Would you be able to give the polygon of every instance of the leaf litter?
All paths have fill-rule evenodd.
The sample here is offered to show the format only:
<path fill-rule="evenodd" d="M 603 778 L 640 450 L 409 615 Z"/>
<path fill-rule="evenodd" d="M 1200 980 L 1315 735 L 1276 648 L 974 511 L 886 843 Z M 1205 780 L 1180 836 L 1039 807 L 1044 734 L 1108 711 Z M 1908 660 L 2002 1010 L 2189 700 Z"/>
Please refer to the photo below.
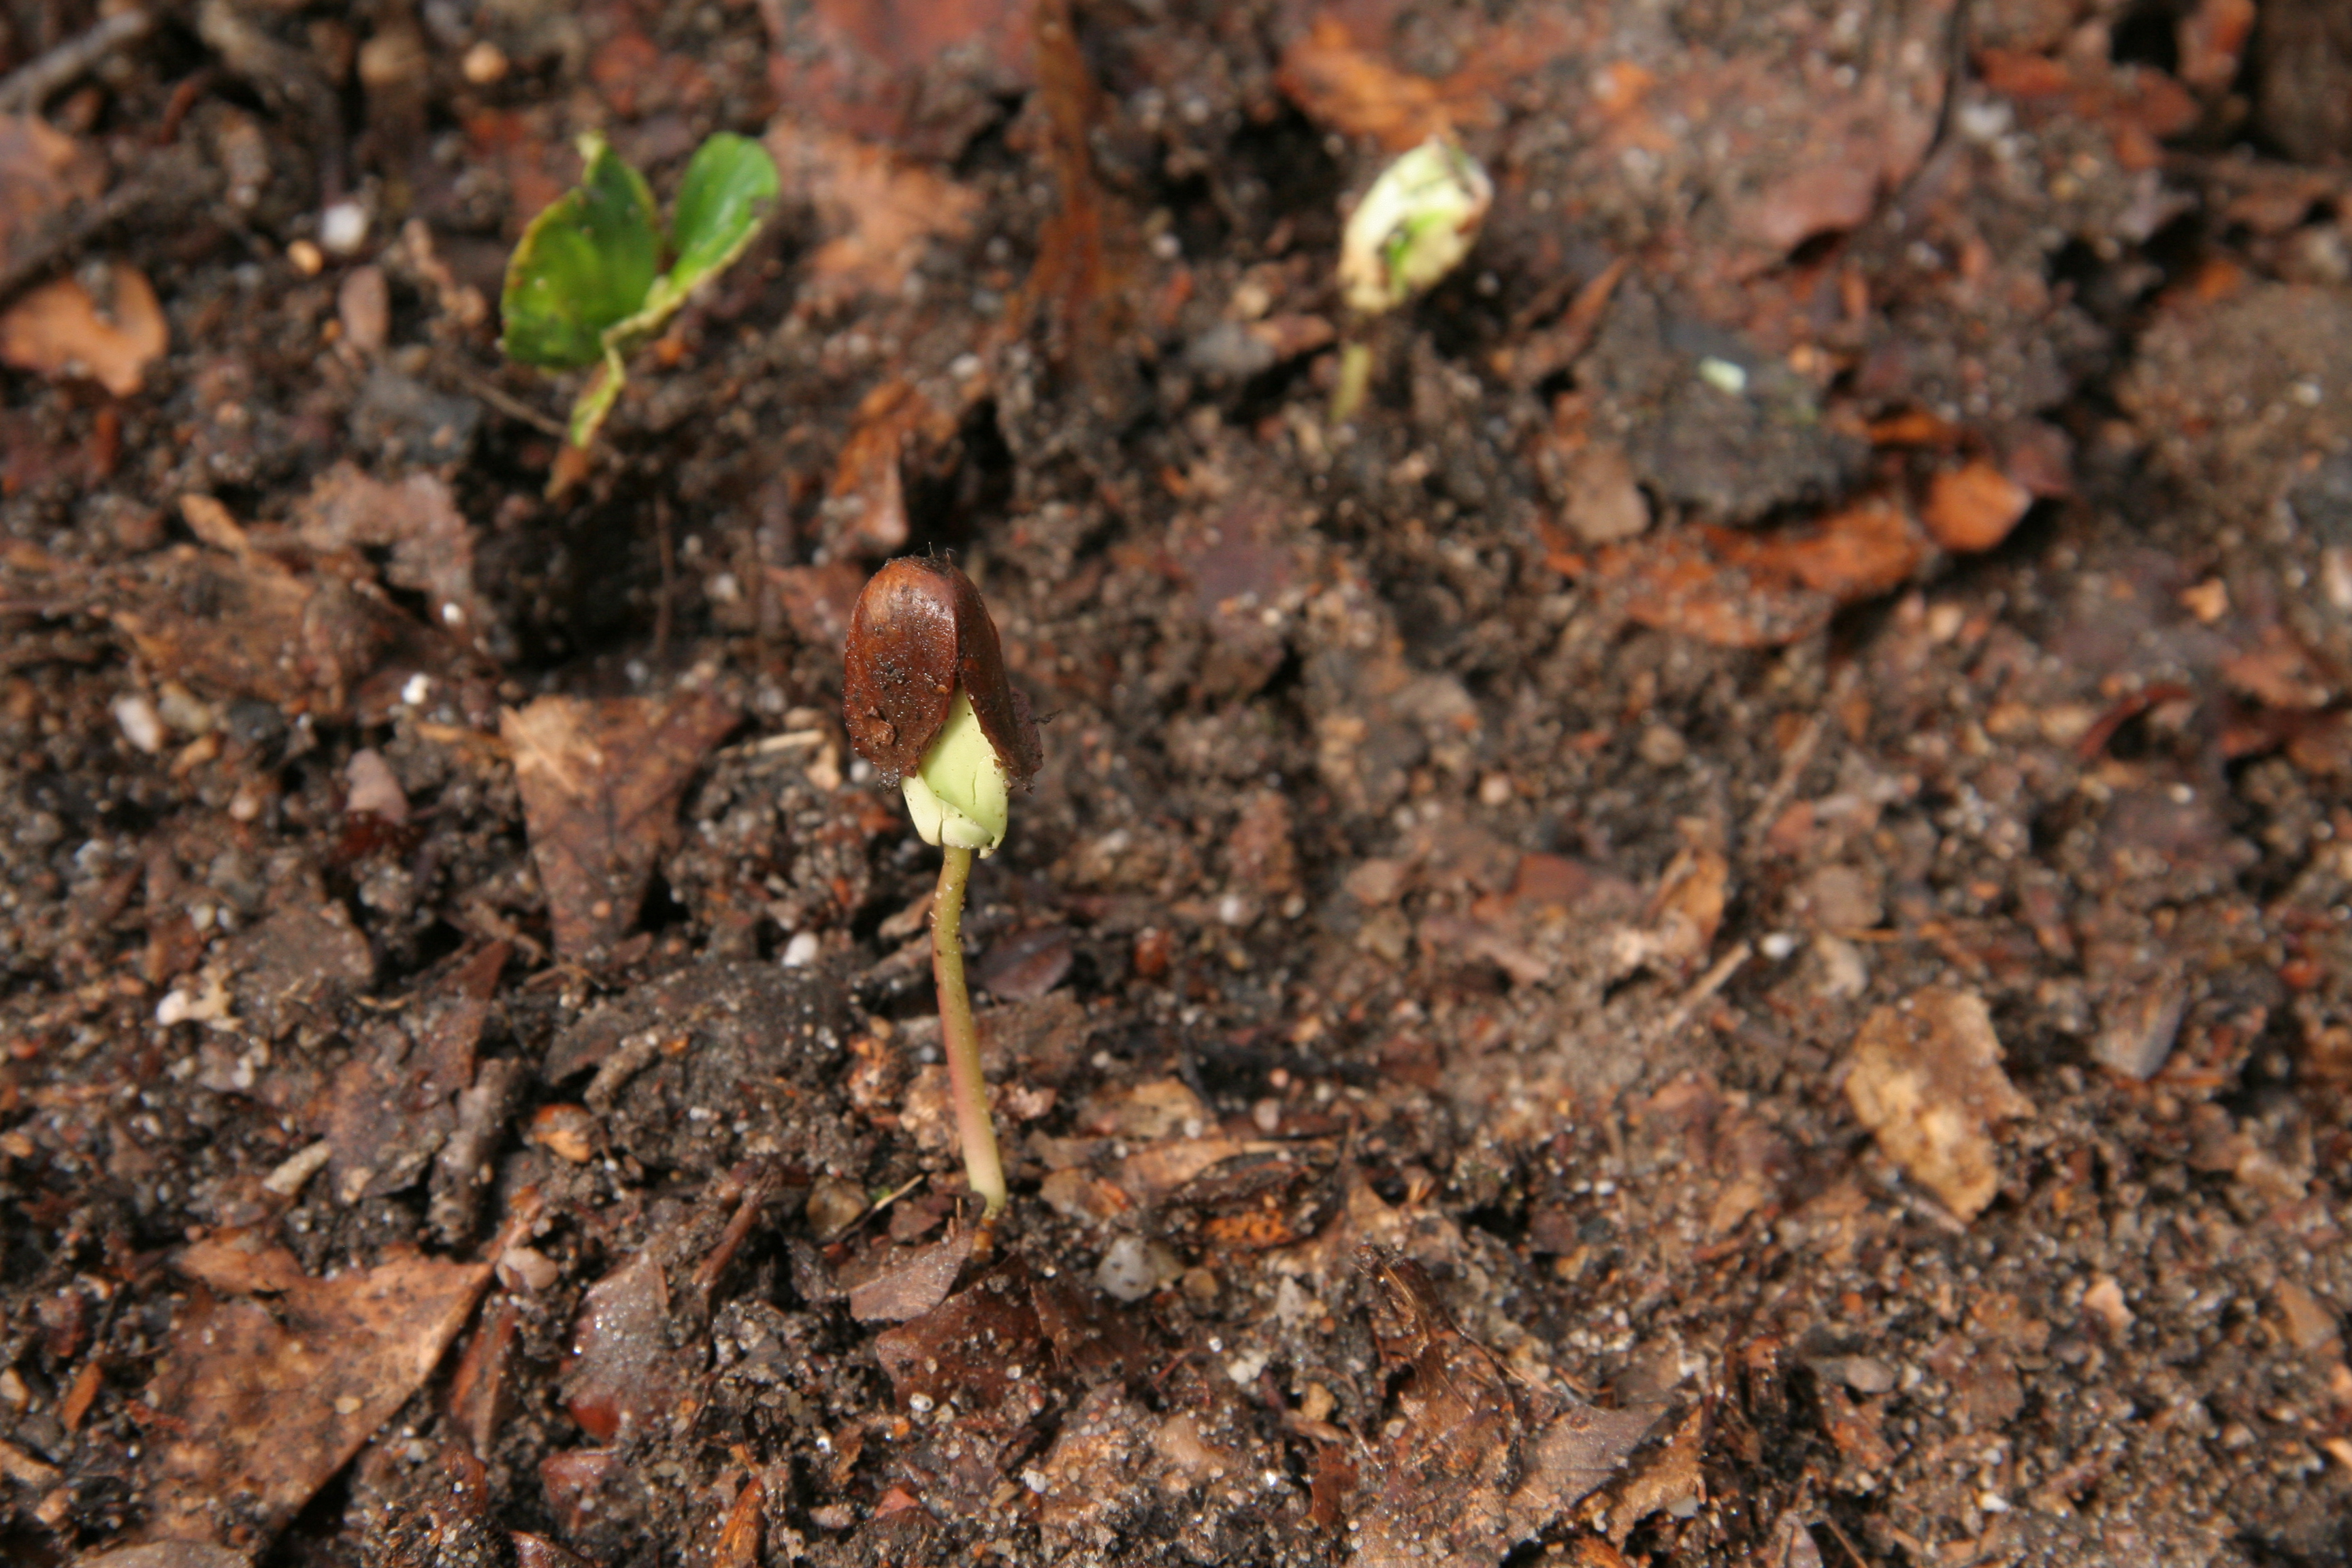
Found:
<path fill-rule="evenodd" d="M 135 268 L 171 328 L 118 361 L 53 344 L 4 390 L 6 1060 L 0 1063 L 5 1541 L 43 1559 L 268 1552 L 287 1561 L 1160 1562 L 2331 1561 L 2347 1480 L 2339 1100 L 2352 1075 L 2342 855 L 2352 521 L 2341 377 L 2346 203 L 2327 103 L 2249 38 L 2251 7 L 2210 3 L 2153 17 L 1923 5 L 1895 19 L 1720 6 L 1664 34 L 1638 14 L 1278 6 L 1242 26 L 1081 6 L 907 5 L 894 31 L 841 6 L 421 16 L 367 37 L 206 8 L 217 77 L 144 47 L 0 132 L 9 267 L 82 233 L 73 273 L 13 281 L 12 317 Z M 950 551 L 1003 609 L 1008 666 L 1051 721 L 1030 841 L 976 883 L 971 927 L 1020 1220 L 988 1259 L 967 1257 L 902 830 L 845 759 L 836 692 L 845 607 L 881 555 Z M 547 500 L 548 416 L 497 362 L 485 295 L 588 128 L 668 184 L 711 130 L 760 135 L 783 175 L 776 223 L 673 319 L 602 460 Z M 1464 267 L 1381 328 L 1381 370 L 1346 428 L 1324 418 L 1346 331 L 1327 292 L 1348 191 L 1441 129 L 1494 174 L 1494 205 Z M 230 198 L 178 224 L 107 227 L 103 150 L 133 182 L 192 159 Z M 362 140 L 321 135 L 341 90 Z"/>

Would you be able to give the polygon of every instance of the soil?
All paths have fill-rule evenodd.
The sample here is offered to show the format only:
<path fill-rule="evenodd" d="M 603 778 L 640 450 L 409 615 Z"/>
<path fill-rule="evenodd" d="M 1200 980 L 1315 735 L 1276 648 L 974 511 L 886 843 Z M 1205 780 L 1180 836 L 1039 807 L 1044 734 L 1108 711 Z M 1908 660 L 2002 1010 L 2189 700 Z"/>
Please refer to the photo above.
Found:
<path fill-rule="evenodd" d="M 2351 1563 L 2352 1149 L 2352 38 L 2328 0 L 1604 0 L 1577 8 L 1359 0 L 1219 5 L 980 0 L 155 5 L 11 0 L 0 13 L 0 1556 L 26 1564 L 1221 1563 L 2323 1564 Z M 977 1247 L 939 1059 L 925 920 L 937 863 L 840 724 L 841 636 L 866 574 L 904 552 L 950 552 L 982 586 L 1045 734 L 1045 765 L 974 880 L 967 935 L 1014 1203 Z M 586 462 L 560 456 L 572 378 L 503 364 L 495 307 L 505 254 L 601 127 L 665 198 L 709 131 L 764 136 L 785 193 L 760 241 L 648 347 Z M 1453 134 L 1496 186 L 1469 259 L 1391 315 L 1350 320 L 1331 280 L 1345 212 L 1391 155 Z M 1373 357 L 1364 405 L 1330 418 L 1343 344 Z"/>

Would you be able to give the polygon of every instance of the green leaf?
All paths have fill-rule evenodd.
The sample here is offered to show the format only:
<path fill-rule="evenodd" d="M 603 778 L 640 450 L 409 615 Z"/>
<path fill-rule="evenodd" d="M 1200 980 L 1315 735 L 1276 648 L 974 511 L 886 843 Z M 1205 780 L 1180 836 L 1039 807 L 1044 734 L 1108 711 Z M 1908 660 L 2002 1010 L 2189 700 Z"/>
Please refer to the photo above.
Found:
<path fill-rule="evenodd" d="M 606 341 L 630 346 L 658 332 L 699 282 L 730 266 L 749 245 L 781 188 L 774 162 L 758 142 L 726 132 L 708 138 L 689 162 L 674 210 L 672 228 L 677 257 L 668 273 L 655 281 L 639 311 L 610 330 Z"/>
<path fill-rule="evenodd" d="M 672 231 L 677 258 L 667 280 L 681 297 L 706 278 L 730 266 L 749 244 L 780 190 L 779 173 L 771 156 L 757 141 L 722 132 L 709 138 L 695 153 L 685 174 L 673 214 Z"/>
<path fill-rule="evenodd" d="M 642 176 L 614 154 L 602 137 L 592 132 L 581 141 L 585 167 L 581 184 L 535 216 L 509 260 L 501 301 L 503 352 L 514 361 L 551 367 L 574 367 L 595 363 L 605 355 L 605 331 L 641 310 L 655 282 L 662 239 L 652 195 Z"/>

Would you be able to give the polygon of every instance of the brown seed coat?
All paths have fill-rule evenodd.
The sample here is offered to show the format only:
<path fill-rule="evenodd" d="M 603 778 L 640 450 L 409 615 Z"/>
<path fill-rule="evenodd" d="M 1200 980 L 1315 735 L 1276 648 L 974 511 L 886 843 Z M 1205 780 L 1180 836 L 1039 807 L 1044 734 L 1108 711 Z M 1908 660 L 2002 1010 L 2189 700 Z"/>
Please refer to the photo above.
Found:
<path fill-rule="evenodd" d="M 855 608 L 846 643 L 845 675 L 845 721 L 853 747 L 893 784 L 916 767 L 947 720 L 958 684 L 968 691 L 980 726 L 1016 784 L 1025 783 L 1042 764 L 1042 748 L 1028 700 L 1008 681 L 996 627 L 976 586 L 950 563 L 925 557 L 905 557 L 887 563 L 866 584 Z"/>

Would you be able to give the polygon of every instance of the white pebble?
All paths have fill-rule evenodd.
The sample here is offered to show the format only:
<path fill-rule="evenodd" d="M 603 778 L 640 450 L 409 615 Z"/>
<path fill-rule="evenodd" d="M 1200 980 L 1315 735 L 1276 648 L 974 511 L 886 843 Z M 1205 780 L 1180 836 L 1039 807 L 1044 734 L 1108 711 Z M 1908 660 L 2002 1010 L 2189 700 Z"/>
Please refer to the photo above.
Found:
<path fill-rule="evenodd" d="M 355 201 L 344 200 L 327 207 L 320 216 L 320 243 L 328 252 L 341 256 L 353 255 L 365 241 L 369 227 L 369 217 L 364 208 Z"/>
<path fill-rule="evenodd" d="M 1146 1243 L 1138 1236 L 1122 1236 L 1111 1243 L 1096 1268 L 1096 1281 L 1106 1293 L 1123 1302 L 1135 1302 L 1152 1293 L 1157 1282 Z"/>
<path fill-rule="evenodd" d="M 150 754 L 158 753 L 164 742 L 163 724 L 154 706 L 144 695 L 131 693 L 120 698 L 112 704 L 112 712 L 126 739 L 138 750 Z"/>

